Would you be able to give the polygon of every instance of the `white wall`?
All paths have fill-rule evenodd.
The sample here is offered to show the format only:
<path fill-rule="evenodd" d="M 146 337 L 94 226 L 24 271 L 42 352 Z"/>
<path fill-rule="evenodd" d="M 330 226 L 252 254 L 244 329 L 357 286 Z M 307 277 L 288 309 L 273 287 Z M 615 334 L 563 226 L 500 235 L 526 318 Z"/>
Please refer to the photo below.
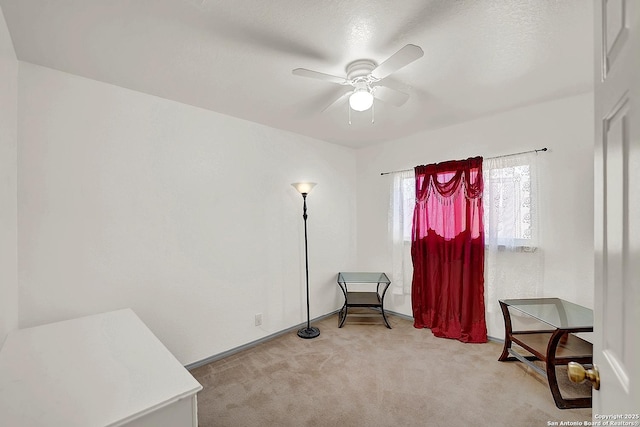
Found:
<path fill-rule="evenodd" d="M 281 330 L 306 320 L 302 198 L 289 183 L 307 179 L 319 183 L 309 196 L 309 246 L 312 318 L 339 308 L 341 295 L 335 281 L 336 272 L 355 263 L 355 154 L 353 150 L 137 92 L 20 62 L 18 106 L 19 235 L 20 328 L 125 307 L 132 307 L 183 364 L 191 363 Z M 263 313 L 263 327 L 254 326 L 254 314 Z"/>
<path fill-rule="evenodd" d="M 9 332 L 18 328 L 18 292 L 17 269 L 17 169 L 16 159 L 17 141 L 17 111 L 18 63 L 2 11 L 0 8 L 0 348 Z"/>
<path fill-rule="evenodd" d="M 458 125 L 423 133 L 389 143 L 359 150 L 357 159 L 358 265 L 361 270 L 391 270 L 390 252 L 387 240 L 387 218 L 390 176 L 380 176 L 381 172 L 411 168 L 417 165 L 464 158 L 480 155 L 488 157 L 546 147 L 550 150 L 540 154 L 541 220 L 541 239 L 545 256 L 544 295 L 564 298 L 589 307 L 593 305 L 593 94 L 585 94 L 524 107 Z M 411 316 L 411 295 L 399 296 L 388 294 L 385 304 L 391 310 Z M 501 329 L 493 336 L 502 334 Z"/>
<path fill-rule="evenodd" d="M 390 270 L 387 228 L 389 176 L 380 176 L 380 172 L 478 155 L 487 157 L 547 146 L 551 151 L 540 155 L 542 170 L 542 240 L 546 258 L 545 295 L 562 297 L 587 306 L 593 306 L 593 219 L 592 94 L 586 94 L 525 107 L 356 151 L 137 92 L 20 62 L 18 112 L 2 103 L 1 120 L 18 122 L 18 238 L 19 320 L 23 327 L 131 306 L 185 365 L 273 333 L 305 320 L 304 270 L 301 198 L 289 184 L 306 178 L 320 183 L 309 196 L 309 223 L 312 318 L 338 308 L 343 300 L 334 281 L 337 270 Z M 15 328 L 17 285 L 15 275 L 0 286 L 10 299 L 2 300 L 4 331 Z M 2 197 L 15 217 L 15 162 L 2 160 L 14 183 Z M 410 297 L 387 294 L 388 309 L 411 315 Z M 8 145 L 1 146 L 16 158 L 15 127 L 7 126 L 0 131 L 9 132 Z M 1 71 L 15 80 L 15 54 L 6 65 Z M 254 314 L 263 313 L 264 326 L 254 327 Z M 15 221 L 2 231 L 16 239 Z M 16 259 L 15 245 L 5 244 L 11 261 Z M 15 97 L 16 87 L 5 89 Z"/>

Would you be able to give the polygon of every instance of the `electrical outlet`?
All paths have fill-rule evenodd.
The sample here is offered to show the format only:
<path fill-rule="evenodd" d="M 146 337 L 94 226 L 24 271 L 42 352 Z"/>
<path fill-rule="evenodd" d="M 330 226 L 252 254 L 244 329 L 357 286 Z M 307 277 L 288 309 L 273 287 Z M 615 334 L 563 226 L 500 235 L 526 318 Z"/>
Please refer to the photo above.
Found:
<path fill-rule="evenodd" d="M 262 324 L 262 313 L 257 313 L 255 316 L 255 326 L 261 326 Z"/>

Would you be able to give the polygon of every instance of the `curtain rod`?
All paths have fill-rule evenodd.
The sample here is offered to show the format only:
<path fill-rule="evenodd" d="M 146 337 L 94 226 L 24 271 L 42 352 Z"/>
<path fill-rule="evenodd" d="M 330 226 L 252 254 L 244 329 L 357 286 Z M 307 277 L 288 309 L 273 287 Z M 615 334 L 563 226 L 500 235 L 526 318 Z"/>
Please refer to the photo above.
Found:
<path fill-rule="evenodd" d="M 545 146 L 544 148 L 531 150 L 522 152 L 508 154 L 500 156 L 490 157 L 485 158 L 487 159 L 495 159 L 507 157 L 524 154 L 533 153 L 543 152 L 548 150 Z M 403 170 L 399 170 L 387 172 L 383 172 L 379 174 L 381 175 L 386 175 L 395 173 L 411 171 L 415 169 L 405 169 Z"/>

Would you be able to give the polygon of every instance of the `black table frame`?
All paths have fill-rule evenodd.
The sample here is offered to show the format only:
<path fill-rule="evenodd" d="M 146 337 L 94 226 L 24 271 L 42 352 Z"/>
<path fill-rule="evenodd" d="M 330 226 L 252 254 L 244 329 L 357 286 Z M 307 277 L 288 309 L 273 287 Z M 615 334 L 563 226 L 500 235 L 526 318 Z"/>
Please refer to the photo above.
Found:
<path fill-rule="evenodd" d="M 384 298 L 390 284 L 391 283 L 385 273 L 374 273 L 381 278 L 386 279 L 375 282 L 352 281 L 345 279 L 343 275 L 349 273 L 338 273 L 337 282 L 345 297 L 345 302 L 339 312 L 339 322 L 338 327 L 342 328 L 346 320 L 348 313 L 348 308 L 353 307 L 360 307 L 378 309 L 380 310 L 385 326 L 391 330 L 391 327 L 386 316 L 384 309 Z M 376 283 L 376 292 L 356 291 L 348 291 L 348 283 L 355 284 Z M 381 291 L 382 284 L 382 293 Z"/>

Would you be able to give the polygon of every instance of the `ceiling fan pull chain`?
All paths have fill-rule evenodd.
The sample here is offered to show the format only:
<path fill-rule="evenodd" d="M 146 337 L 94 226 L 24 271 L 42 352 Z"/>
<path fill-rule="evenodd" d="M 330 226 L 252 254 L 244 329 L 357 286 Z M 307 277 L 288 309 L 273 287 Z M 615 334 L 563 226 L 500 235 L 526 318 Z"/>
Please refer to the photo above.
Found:
<path fill-rule="evenodd" d="M 372 111 L 372 118 L 371 123 L 374 124 L 375 120 L 375 100 L 372 104 L 371 113 Z"/>
<path fill-rule="evenodd" d="M 352 124 L 351 119 L 351 108 L 349 104 L 348 107 L 348 124 L 350 125 Z"/>

